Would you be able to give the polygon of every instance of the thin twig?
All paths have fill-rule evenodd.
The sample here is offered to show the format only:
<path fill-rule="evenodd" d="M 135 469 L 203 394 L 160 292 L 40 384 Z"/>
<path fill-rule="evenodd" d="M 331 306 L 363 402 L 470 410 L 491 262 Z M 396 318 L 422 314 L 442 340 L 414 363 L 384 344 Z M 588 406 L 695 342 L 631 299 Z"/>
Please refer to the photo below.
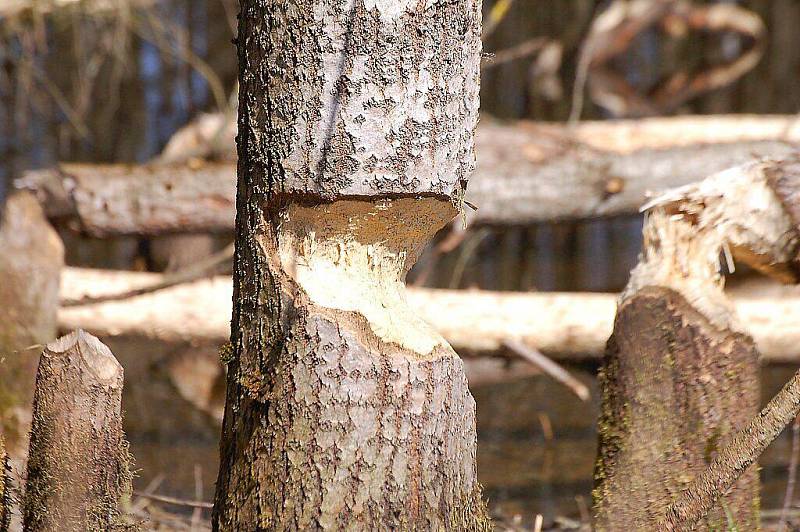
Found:
<path fill-rule="evenodd" d="M 144 498 L 177 506 L 182 506 L 194 508 L 209 509 L 213 508 L 213 504 L 209 502 L 188 500 L 155 494 L 134 491 L 134 495 Z"/>
<path fill-rule="evenodd" d="M 534 54 L 541 50 L 549 41 L 547 38 L 539 37 L 535 37 L 513 46 L 503 49 L 488 56 L 482 63 L 481 68 L 487 70 L 496 67 L 505 63 L 526 57 Z"/>
<path fill-rule="evenodd" d="M 61 307 L 80 306 L 110 301 L 114 301 L 132 298 L 193 281 L 206 276 L 218 266 L 230 260 L 234 254 L 234 243 L 231 243 L 222 250 L 188 267 L 163 276 L 162 280 L 154 284 L 118 293 L 95 296 L 84 296 L 80 298 L 61 300 Z"/>
<path fill-rule="evenodd" d="M 579 398 L 585 402 L 590 400 L 591 396 L 588 387 L 572 376 L 569 372 L 537 350 L 528 346 L 517 340 L 507 340 L 503 343 L 507 348 L 538 368 L 558 382 L 566 386 Z"/>
<path fill-rule="evenodd" d="M 800 453 L 800 416 L 796 416 L 792 428 L 792 439 L 790 461 L 788 469 L 788 476 L 786 489 L 783 506 L 779 520 L 778 527 L 778 532 L 783 532 L 785 529 L 794 495 L 794 491 L 796 480 L 796 476 L 798 464 L 798 456 Z"/>

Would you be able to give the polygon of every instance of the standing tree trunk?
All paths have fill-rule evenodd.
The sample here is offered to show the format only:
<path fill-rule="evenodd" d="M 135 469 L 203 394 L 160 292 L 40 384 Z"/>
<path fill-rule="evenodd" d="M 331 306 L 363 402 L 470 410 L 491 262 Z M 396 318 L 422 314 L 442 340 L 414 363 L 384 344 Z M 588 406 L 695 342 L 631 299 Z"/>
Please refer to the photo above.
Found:
<path fill-rule="evenodd" d="M 0 532 L 8 532 L 10 524 L 12 509 L 12 495 L 11 472 L 9 462 L 9 458 L 6 452 L 4 440 L 0 435 Z"/>
<path fill-rule="evenodd" d="M 25 530 L 46 532 L 55 531 L 73 532 L 122 530 L 127 528 L 120 507 L 122 499 L 131 495 L 130 455 L 122 427 L 122 408 L 123 369 L 109 349 L 96 338 L 79 329 L 49 344 L 42 353 L 37 374 L 26 489 L 23 512 Z"/>
<path fill-rule="evenodd" d="M 474 166 L 473 134 L 477 119 L 481 8 L 479 0 L 437 2 L 354 0 L 246 0 L 242 2 L 238 42 L 241 86 L 238 130 L 239 170 L 233 320 L 227 396 L 213 523 L 215 530 L 414 529 L 484 530 L 489 527 L 476 476 L 475 405 L 467 386 L 462 362 L 443 339 L 405 305 L 404 276 L 429 238 L 458 213 L 468 177 Z"/>
<path fill-rule="evenodd" d="M 774 177 L 790 170 L 800 177 L 796 160 L 777 162 L 758 162 L 722 172 L 700 183 L 671 191 L 656 200 L 645 221 L 643 254 L 621 298 L 612 335 L 600 375 L 603 398 L 594 500 L 597 530 L 640 529 L 663 530 L 668 507 L 704 473 L 737 433 L 755 417 L 758 407 L 758 351 L 723 292 L 720 256 L 727 257 L 729 269 L 734 258 L 786 281 L 797 281 L 796 257 L 800 246 L 800 236 Z M 684 530 L 702 518 L 701 529 L 758 529 L 758 477 L 755 465 L 730 475 L 730 489 L 704 500 L 704 509 L 680 508 L 695 521 L 687 523 L 670 514 L 670 530 Z"/>

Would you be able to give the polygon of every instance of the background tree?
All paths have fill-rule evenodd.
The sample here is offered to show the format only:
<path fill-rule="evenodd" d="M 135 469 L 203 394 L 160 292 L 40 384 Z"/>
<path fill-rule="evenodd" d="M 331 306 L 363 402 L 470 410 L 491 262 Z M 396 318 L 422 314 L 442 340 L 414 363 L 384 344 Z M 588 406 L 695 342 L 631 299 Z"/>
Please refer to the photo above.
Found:
<path fill-rule="evenodd" d="M 233 321 L 227 397 L 213 525 L 217 530 L 265 530 L 356 527 L 367 529 L 475 529 L 488 527 L 476 477 L 475 405 L 468 390 L 462 362 L 444 340 L 405 306 L 404 276 L 431 235 L 457 215 L 468 177 L 474 166 L 473 133 L 477 121 L 480 48 L 480 1 L 468 0 L 446 2 L 295 0 L 243 0 L 239 28 L 240 99 L 238 132 L 239 168 Z"/>

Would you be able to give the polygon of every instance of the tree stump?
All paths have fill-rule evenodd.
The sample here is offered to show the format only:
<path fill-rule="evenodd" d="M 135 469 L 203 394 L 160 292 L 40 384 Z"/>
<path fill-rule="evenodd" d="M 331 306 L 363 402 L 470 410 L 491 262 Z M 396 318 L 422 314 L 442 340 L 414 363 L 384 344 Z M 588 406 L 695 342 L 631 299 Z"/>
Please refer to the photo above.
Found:
<path fill-rule="evenodd" d="M 24 192 L 10 194 L 0 219 L 0 328 L 0 432 L 4 435 L 9 454 L 18 456 L 24 452 L 29 425 L 29 415 L 33 392 L 37 359 L 35 351 L 25 349 L 34 344 L 43 344 L 55 338 L 60 272 L 63 266 L 63 247 L 59 237 L 46 220 L 41 208 L 33 196 Z"/>
<path fill-rule="evenodd" d="M 757 416 L 759 402 L 758 351 L 725 295 L 722 256 L 732 270 L 734 258 L 779 279 L 794 281 L 800 236 L 780 193 L 776 193 L 775 176 L 795 164 L 790 161 L 759 161 L 716 174 L 702 182 L 670 191 L 653 201 L 646 216 L 643 253 L 620 300 L 613 331 L 599 376 L 604 400 L 599 426 L 600 446 L 596 468 L 594 498 L 597 530 L 638 529 L 663 529 L 668 509 L 671 529 L 730 529 L 751 530 L 759 528 L 758 477 L 755 465 L 726 476 L 731 488 L 703 499 L 703 510 L 682 505 L 678 513 L 669 508 L 695 483 L 741 431 Z M 691 522 L 682 522 L 679 516 L 690 516 Z"/>
<path fill-rule="evenodd" d="M 130 454 L 123 432 L 121 403 L 124 371 L 109 349 L 96 338 L 79 330 L 50 343 L 41 355 L 37 375 L 29 454 L 27 483 L 23 506 L 24 526 L 26 530 L 82 532 L 89 530 L 114 530 L 127 528 L 119 504 L 131 491 Z"/>

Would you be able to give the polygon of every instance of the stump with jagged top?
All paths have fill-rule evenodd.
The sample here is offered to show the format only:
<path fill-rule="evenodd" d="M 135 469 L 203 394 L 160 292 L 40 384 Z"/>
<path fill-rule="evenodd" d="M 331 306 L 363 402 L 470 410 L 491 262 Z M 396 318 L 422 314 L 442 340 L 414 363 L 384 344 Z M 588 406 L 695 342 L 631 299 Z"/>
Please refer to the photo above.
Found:
<path fill-rule="evenodd" d="M 25 530 L 79 532 L 90 530 L 113 530 L 126 528 L 120 505 L 131 491 L 130 454 L 123 432 L 121 403 L 124 371 L 109 349 L 96 338 L 81 329 L 48 344 L 41 356 L 37 375 L 30 443 L 27 484 L 23 504 Z"/>

